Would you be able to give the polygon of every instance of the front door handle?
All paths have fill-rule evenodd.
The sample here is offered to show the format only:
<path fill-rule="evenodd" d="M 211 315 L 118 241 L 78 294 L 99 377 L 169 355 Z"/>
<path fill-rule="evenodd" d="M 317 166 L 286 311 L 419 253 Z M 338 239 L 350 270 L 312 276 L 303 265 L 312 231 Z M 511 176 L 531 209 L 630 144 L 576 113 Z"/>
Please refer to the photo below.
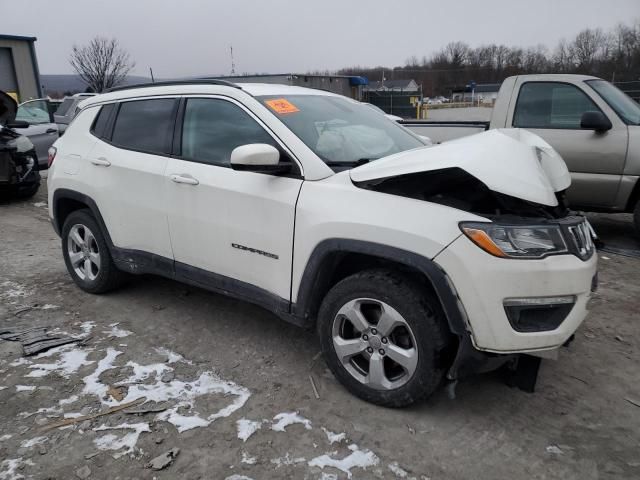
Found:
<path fill-rule="evenodd" d="M 110 163 L 105 157 L 97 157 L 99 158 L 94 158 L 89 161 L 94 165 L 107 167 L 111 165 L 111 161 Z"/>
<path fill-rule="evenodd" d="M 192 185 L 198 185 L 199 181 L 191 176 L 192 175 L 184 174 L 171 174 L 170 177 L 173 182 L 178 183 Z"/>

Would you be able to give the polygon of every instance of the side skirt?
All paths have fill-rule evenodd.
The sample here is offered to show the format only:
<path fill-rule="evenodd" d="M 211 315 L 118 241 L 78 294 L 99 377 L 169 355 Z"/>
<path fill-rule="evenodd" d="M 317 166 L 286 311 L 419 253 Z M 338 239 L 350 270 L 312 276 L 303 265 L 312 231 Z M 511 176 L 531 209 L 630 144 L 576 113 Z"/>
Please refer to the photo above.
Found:
<path fill-rule="evenodd" d="M 257 305 L 275 314 L 283 320 L 301 327 L 307 326 L 302 319 L 290 313 L 290 305 L 289 301 L 256 286 L 238 280 L 201 269 L 157 255 L 141 251 L 111 247 L 112 256 L 118 268 L 123 271 L 133 274 L 149 274 L 158 275 L 221 294 Z"/>

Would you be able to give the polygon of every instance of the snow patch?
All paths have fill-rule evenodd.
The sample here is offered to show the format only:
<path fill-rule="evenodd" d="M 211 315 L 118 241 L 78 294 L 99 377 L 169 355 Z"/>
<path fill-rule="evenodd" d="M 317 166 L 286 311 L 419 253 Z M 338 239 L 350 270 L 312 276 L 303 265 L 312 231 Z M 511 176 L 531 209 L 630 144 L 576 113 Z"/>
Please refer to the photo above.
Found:
<path fill-rule="evenodd" d="M 5 434 L 1 436 L 0 437 L 0 441 L 5 441 L 13 437 L 12 436 L 11 434 Z"/>
<path fill-rule="evenodd" d="M 29 289 L 25 286 L 16 282 L 9 281 L 5 281 L 0 284 L 4 291 L 0 292 L 0 298 L 10 299 L 14 299 L 23 298 L 32 295 L 33 291 Z"/>
<path fill-rule="evenodd" d="M 134 430 L 121 436 L 110 433 L 95 439 L 94 443 L 99 450 L 117 450 L 112 456 L 116 459 L 126 454 L 133 454 L 139 437 L 144 432 L 152 432 L 148 423 L 140 423 L 130 424 L 125 423 L 113 426 L 102 425 L 92 430 L 96 431 L 119 430 Z"/>
<path fill-rule="evenodd" d="M 408 478 L 408 472 L 401 467 L 400 466 L 398 462 L 393 462 L 388 465 L 388 469 L 398 478 Z M 415 480 L 416 477 L 410 477 L 410 479 L 408 480 Z"/>
<path fill-rule="evenodd" d="M 107 334 L 110 337 L 123 338 L 128 336 L 132 334 L 132 332 L 130 331 L 125 330 L 118 327 L 119 323 L 114 323 L 109 325 L 111 328 L 111 330 L 106 330 L 101 333 Z"/>
<path fill-rule="evenodd" d="M 257 458 L 249 455 L 247 452 L 243 451 L 242 456 L 241 463 L 243 463 L 251 465 L 255 464 L 257 462 Z"/>
<path fill-rule="evenodd" d="M 47 310 L 60 308 L 59 306 L 52 304 L 46 304 L 38 308 L 42 310 Z"/>
<path fill-rule="evenodd" d="M 44 436 L 38 436 L 40 437 L 35 437 L 31 439 L 21 442 L 20 447 L 25 448 L 30 448 L 36 445 L 42 444 L 48 441 L 48 437 Z"/>
<path fill-rule="evenodd" d="M 324 427 L 322 427 L 322 429 L 325 433 L 330 444 L 332 444 L 336 442 L 340 442 L 346 439 L 346 433 L 343 432 L 338 434 L 330 431 Z"/>
<path fill-rule="evenodd" d="M 87 361 L 88 352 L 75 347 L 74 349 L 62 352 L 58 361 L 46 364 L 33 364 L 28 367 L 33 370 L 25 376 L 28 377 L 43 377 L 54 372 L 66 378 L 78 371 L 81 367 L 95 363 L 94 361 Z"/>
<path fill-rule="evenodd" d="M 34 386 L 16 385 L 16 390 L 17 392 L 28 391 L 32 392 L 36 390 L 36 388 L 38 387 Z"/>
<path fill-rule="evenodd" d="M 555 445 L 551 445 L 546 447 L 546 452 L 549 453 L 557 455 L 561 455 L 564 453 L 562 449 Z"/>
<path fill-rule="evenodd" d="M 164 347 L 159 348 L 155 348 L 156 352 L 167 357 L 166 362 L 171 364 L 180 362 L 185 363 L 191 365 L 194 363 L 190 360 L 186 360 L 183 356 Z"/>
<path fill-rule="evenodd" d="M 249 420 L 245 418 L 242 418 L 236 421 L 238 436 L 238 438 L 246 442 L 248 438 L 252 436 L 255 432 L 261 428 L 264 421 L 255 421 Z"/>
<path fill-rule="evenodd" d="M 294 458 L 290 456 L 288 452 L 287 452 L 284 457 L 275 458 L 270 460 L 272 464 L 276 465 L 276 469 L 282 466 L 294 465 L 299 463 L 303 463 L 307 460 L 302 457 Z"/>
<path fill-rule="evenodd" d="M 309 461 L 308 465 L 312 467 L 317 467 L 321 469 L 328 467 L 333 467 L 347 474 L 348 478 L 352 478 L 352 474 L 351 469 L 356 467 L 365 469 L 369 467 L 378 465 L 380 459 L 373 452 L 367 449 L 359 449 L 355 443 L 348 446 L 351 453 L 343 459 L 338 459 L 326 454 L 315 458 Z"/>
<path fill-rule="evenodd" d="M 245 475 L 233 474 L 233 475 L 226 477 L 225 480 L 253 480 L 253 479 Z"/>
<path fill-rule="evenodd" d="M 283 412 L 274 416 L 274 422 L 272 425 L 271 429 L 275 431 L 279 431 L 284 432 L 287 426 L 294 424 L 302 424 L 308 430 L 312 429 L 311 422 L 307 419 L 299 415 L 298 412 Z"/>
<path fill-rule="evenodd" d="M 76 402 L 79 398 L 78 395 L 73 395 L 69 397 L 64 399 L 59 400 L 58 404 L 61 406 L 72 404 Z"/>
<path fill-rule="evenodd" d="M 48 208 L 48 206 L 47 202 L 36 202 L 32 204 L 34 205 L 33 206 L 40 208 L 45 207 L 43 208 Z"/>
<path fill-rule="evenodd" d="M 33 465 L 33 462 L 29 460 L 23 462 L 22 457 L 15 459 L 11 459 L 3 460 L 0 464 L 0 480 L 18 480 L 26 478 L 22 474 L 15 472 L 24 464 L 29 465 Z"/>
<path fill-rule="evenodd" d="M 85 385 L 82 392 L 84 394 L 93 394 L 102 400 L 106 396 L 108 389 L 107 385 L 101 383 L 99 378 L 102 373 L 113 368 L 113 363 L 115 360 L 122 352 L 121 352 L 109 347 L 104 358 L 98 362 L 98 365 L 95 371 L 83 379 Z"/>

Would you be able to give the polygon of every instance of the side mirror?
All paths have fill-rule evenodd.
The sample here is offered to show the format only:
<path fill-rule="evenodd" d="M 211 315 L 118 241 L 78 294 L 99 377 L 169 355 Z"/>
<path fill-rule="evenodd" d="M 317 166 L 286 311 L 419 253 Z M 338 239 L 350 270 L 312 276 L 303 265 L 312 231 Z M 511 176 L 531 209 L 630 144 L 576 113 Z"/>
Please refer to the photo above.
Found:
<path fill-rule="evenodd" d="M 581 118 L 581 128 L 584 129 L 593 130 L 597 132 L 604 132 L 609 130 L 612 128 L 612 124 L 610 120 L 601 112 L 597 111 L 589 111 L 584 113 Z"/>
<path fill-rule="evenodd" d="M 291 169 L 291 164 L 280 162 L 280 152 L 273 146 L 266 144 L 257 143 L 244 145 L 235 148 L 231 153 L 230 160 L 231 166 L 234 170 L 243 171 L 248 171 L 260 173 L 288 173 Z"/>
<path fill-rule="evenodd" d="M 27 128 L 31 125 L 28 122 L 20 120 L 13 120 L 15 121 L 8 122 L 6 125 L 7 128 Z"/>

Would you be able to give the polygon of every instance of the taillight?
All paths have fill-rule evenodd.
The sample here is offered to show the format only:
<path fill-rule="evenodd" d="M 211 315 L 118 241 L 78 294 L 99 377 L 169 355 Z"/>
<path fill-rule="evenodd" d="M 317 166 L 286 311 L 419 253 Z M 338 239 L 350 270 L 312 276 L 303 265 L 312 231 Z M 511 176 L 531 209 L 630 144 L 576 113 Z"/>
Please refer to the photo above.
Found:
<path fill-rule="evenodd" d="M 55 159 L 56 153 L 57 153 L 57 149 L 53 146 L 48 149 L 48 167 L 51 167 Z"/>

